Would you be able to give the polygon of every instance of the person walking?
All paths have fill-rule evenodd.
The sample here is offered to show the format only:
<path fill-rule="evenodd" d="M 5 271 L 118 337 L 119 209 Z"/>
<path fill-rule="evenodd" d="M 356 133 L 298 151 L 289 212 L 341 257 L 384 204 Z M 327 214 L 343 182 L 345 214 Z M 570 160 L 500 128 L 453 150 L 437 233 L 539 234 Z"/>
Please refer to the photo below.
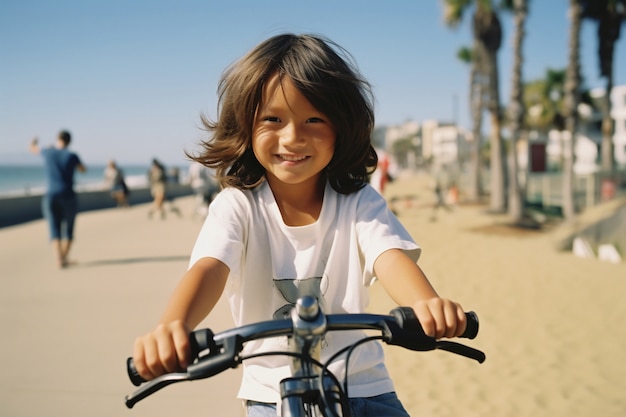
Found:
<path fill-rule="evenodd" d="M 161 219 L 165 219 L 166 214 L 165 205 L 166 201 L 168 201 L 170 205 L 170 210 L 181 217 L 181 213 L 177 206 L 174 203 L 174 198 L 167 195 L 168 176 L 165 166 L 158 159 L 154 158 L 152 160 L 151 166 L 148 172 L 148 177 L 150 185 L 151 194 L 153 198 L 152 206 L 148 213 L 148 217 L 152 218 L 154 212 L 160 213 Z"/>
<path fill-rule="evenodd" d="M 129 191 L 124 178 L 124 174 L 121 168 L 116 163 L 114 160 L 110 160 L 104 172 L 104 178 L 110 190 L 111 196 L 116 202 L 118 207 L 129 207 L 128 199 Z"/>
<path fill-rule="evenodd" d="M 389 173 L 390 164 L 390 160 L 388 154 L 384 150 L 380 149 L 375 149 L 378 157 L 378 161 L 376 170 L 372 174 L 370 178 L 370 185 L 380 194 L 384 196 L 385 188 L 391 177 Z"/>
<path fill-rule="evenodd" d="M 435 202 L 433 206 L 433 210 L 430 219 L 431 223 L 437 221 L 437 216 L 439 209 L 443 209 L 446 211 L 451 212 L 452 208 L 447 204 L 446 199 L 451 187 L 450 183 L 449 174 L 447 171 L 447 167 L 445 165 L 435 173 L 434 178 L 434 186 Z"/>
<path fill-rule="evenodd" d="M 75 221 L 78 210 L 78 200 L 74 188 L 74 177 L 75 171 L 86 172 L 86 168 L 77 154 L 69 151 L 68 147 L 71 141 L 71 135 L 68 131 L 64 130 L 59 133 L 55 145 L 45 148 L 41 148 L 37 136 L 31 141 L 29 149 L 32 153 L 41 155 L 44 159 L 47 187 L 42 200 L 42 212 L 48 223 L 50 238 L 55 251 L 57 266 L 62 269 L 69 266 L 68 255 L 73 242 Z"/>
<path fill-rule="evenodd" d="M 165 212 L 164 205 L 166 193 L 166 188 L 167 178 L 164 165 L 158 160 L 155 157 L 152 161 L 148 174 L 151 193 L 153 199 L 153 203 L 148 215 L 150 219 L 155 211 L 161 214 L 161 218 L 165 218 Z"/>
<path fill-rule="evenodd" d="M 214 177 L 214 171 L 198 162 L 194 161 L 190 166 L 188 172 L 189 178 L 189 182 L 193 190 L 195 197 L 195 205 L 192 217 L 206 218 L 208 212 L 209 205 L 215 196 L 219 191 L 219 186 Z"/>

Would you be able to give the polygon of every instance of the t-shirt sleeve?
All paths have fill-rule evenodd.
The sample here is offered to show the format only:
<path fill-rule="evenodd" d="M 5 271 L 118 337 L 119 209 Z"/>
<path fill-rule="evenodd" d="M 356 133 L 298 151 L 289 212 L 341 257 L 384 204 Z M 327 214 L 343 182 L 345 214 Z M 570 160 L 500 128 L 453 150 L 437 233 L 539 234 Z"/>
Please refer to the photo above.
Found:
<path fill-rule="evenodd" d="M 238 269 L 247 237 L 248 213 L 247 207 L 248 201 L 242 192 L 238 190 L 228 188 L 221 191 L 210 204 L 208 214 L 196 240 L 190 259 L 189 269 L 200 259 L 206 257 L 211 257 L 219 260 L 228 266 L 231 271 Z"/>
<path fill-rule="evenodd" d="M 373 266 L 376 259 L 384 252 L 391 249 L 400 249 L 416 263 L 421 253 L 421 249 L 415 242 L 407 230 L 388 207 L 386 200 L 370 187 L 366 187 L 361 193 L 358 205 L 356 226 L 359 245 L 365 262 L 364 280 L 366 285 L 370 285 L 374 278 Z"/>

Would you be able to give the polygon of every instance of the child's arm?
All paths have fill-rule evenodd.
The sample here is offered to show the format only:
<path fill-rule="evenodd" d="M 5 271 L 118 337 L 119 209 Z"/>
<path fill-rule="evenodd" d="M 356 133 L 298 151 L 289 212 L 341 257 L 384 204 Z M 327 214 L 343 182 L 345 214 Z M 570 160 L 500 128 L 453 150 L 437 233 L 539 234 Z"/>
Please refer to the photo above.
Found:
<path fill-rule="evenodd" d="M 224 289 L 229 270 L 225 264 L 213 258 L 202 258 L 195 263 L 185 274 L 175 289 L 162 317 L 157 326 L 153 331 L 139 338 L 135 341 L 133 357 L 136 369 L 144 379 L 149 380 L 165 373 L 173 372 L 186 368 L 191 361 L 190 355 L 189 332 L 194 328 L 207 316 L 217 303 Z"/>
<path fill-rule="evenodd" d="M 393 249 L 385 252 L 378 257 L 374 265 L 375 274 L 389 295 L 398 305 L 409 306 L 413 308 L 426 334 L 437 338 L 458 336 L 464 332 L 466 325 L 465 313 L 459 304 L 446 299 L 440 298 L 418 265 L 414 262 L 399 249 Z"/>

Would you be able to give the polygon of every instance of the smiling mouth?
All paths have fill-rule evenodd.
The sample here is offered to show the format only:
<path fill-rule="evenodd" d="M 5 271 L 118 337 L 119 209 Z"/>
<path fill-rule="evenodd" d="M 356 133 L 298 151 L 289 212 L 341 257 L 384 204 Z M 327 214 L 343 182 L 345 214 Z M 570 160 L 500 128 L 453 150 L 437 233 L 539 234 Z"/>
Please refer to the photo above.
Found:
<path fill-rule="evenodd" d="M 289 162 L 297 162 L 302 161 L 308 158 L 308 156 L 296 156 L 282 155 L 278 154 L 277 157 L 282 160 Z"/>

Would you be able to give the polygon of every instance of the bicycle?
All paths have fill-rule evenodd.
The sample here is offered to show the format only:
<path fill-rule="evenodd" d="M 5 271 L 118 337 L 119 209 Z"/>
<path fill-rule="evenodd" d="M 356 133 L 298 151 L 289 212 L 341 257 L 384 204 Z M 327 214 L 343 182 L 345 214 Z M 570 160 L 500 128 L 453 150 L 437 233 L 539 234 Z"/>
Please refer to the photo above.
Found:
<path fill-rule="evenodd" d="M 390 345 L 395 345 L 416 351 L 428 351 L 438 349 L 461 355 L 482 363 L 487 358 L 483 352 L 457 342 L 437 340 L 424 334 L 412 308 L 400 307 L 393 309 L 389 315 L 365 314 L 323 314 L 316 298 L 308 296 L 299 299 L 291 312 L 291 318 L 259 322 L 238 327 L 215 334 L 209 329 L 199 329 L 190 334 L 194 362 L 183 372 L 165 374 L 146 383 L 137 373 L 131 357 L 127 359 L 127 369 L 130 381 L 140 388 L 125 398 L 126 407 L 131 408 L 138 402 L 168 385 L 179 382 L 203 379 L 214 376 L 230 368 L 235 368 L 245 360 L 260 356 L 285 355 L 292 357 L 292 376 L 281 381 L 281 415 L 285 417 L 318 416 L 350 416 L 347 392 L 347 371 L 350 354 L 357 345 L 374 340 L 381 340 Z M 339 351 L 324 363 L 319 362 L 321 340 L 328 331 L 371 330 L 380 331 L 380 335 L 368 336 Z M 266 352 L 244 356 L 240 355 L 244 344 L 249 341 L 280 336 L 289 336 L 289 351 Z M 346 375 L 343 389 L 337 377 L 328 370 L 328 365 L 343 354 L 347 354 L 346 365 Z M 478 334 L 478 318 L 474 312 L 467 312 L 467 329 L 461 337 L 472 339 Z"/>

